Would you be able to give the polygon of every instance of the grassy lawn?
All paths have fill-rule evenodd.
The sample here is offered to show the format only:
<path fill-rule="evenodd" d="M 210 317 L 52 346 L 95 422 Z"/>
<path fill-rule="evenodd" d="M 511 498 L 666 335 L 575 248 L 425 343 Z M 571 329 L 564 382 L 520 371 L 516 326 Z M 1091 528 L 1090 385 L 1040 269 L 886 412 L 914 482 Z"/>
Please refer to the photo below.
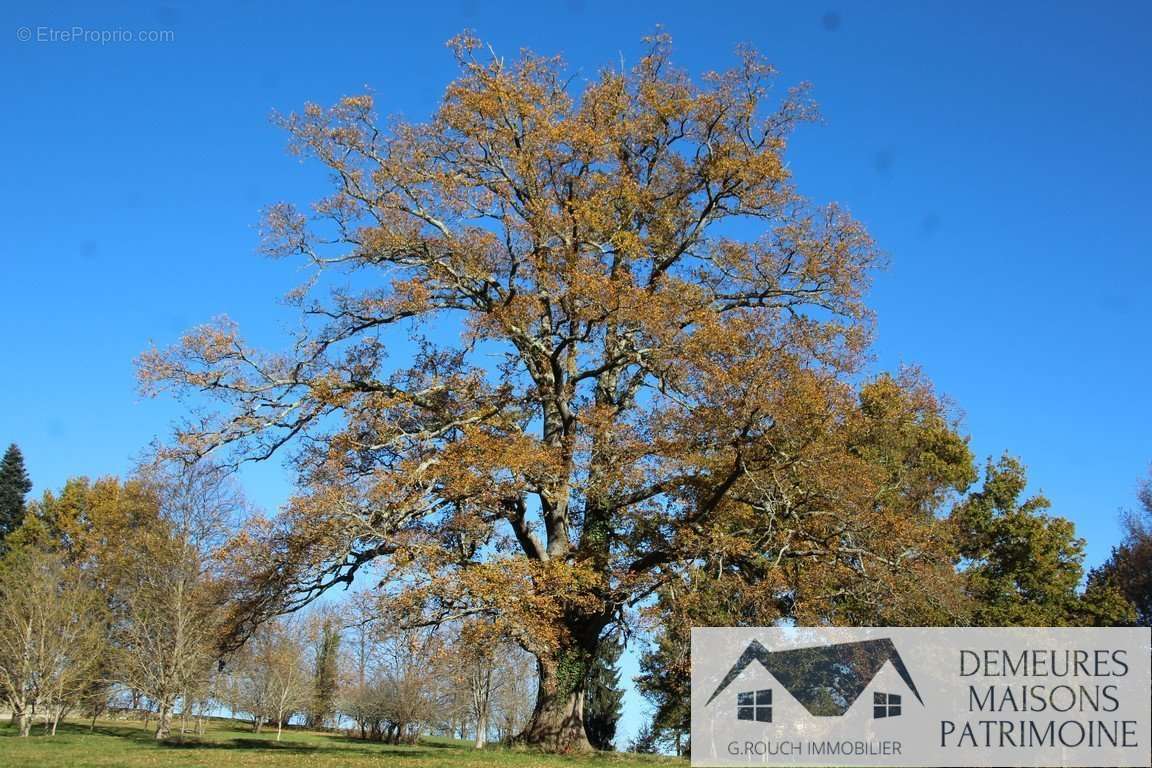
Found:
<path fill-rule="evenodd" d="M 44 735 L 38 726 L 29 738 L 22 740 L 8 723 L 0 724 L 0 766 L 7 768 L 56 768 L 172 766 L 207 768 L 239 766 L 272 766 L 322 768 L 376 766 L 383 768 L 436 768 L 452 766 L 602 766 L 614 768 L 670 766 L 686 766 L 688 762 L 675 759 L 607 753 L 582 757 L 551 756 L 522 750 L 495 748 L 477 752 L 462 742 L 434 738 L 412 746 L 391 746 L 329 734 L 294 730 L 286 732 L 278 744 L 273 733 L 256 734 L 228 720 L 213 721 L 203 738 L 188 737 L 183 743 L 175 740 L 158 745 L 138 722 L 98 721 L 95 732 L 89 732 L 88 724 L 62 723 L 56 737 Z"/>

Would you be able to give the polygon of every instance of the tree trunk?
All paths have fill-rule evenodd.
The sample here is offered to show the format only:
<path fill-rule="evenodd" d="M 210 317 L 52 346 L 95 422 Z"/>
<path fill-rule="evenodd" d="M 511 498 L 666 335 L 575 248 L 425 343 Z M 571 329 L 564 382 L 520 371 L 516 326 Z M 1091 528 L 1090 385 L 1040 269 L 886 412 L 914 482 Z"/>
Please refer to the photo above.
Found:
<path fill-rule="evenodd" d="M 518 738 L 519 742 L 553 752 L 590 752 L 594 750 L 586 735 L 583 719 L 583 710 L 587 675 L 595 655 L 595 640 L 588 649 L 573 645 L 554 656 L 538 656 L 539 683 L 535 707 L 530 721 Z M 594 636 L 599 637 L 598 628 Z"/>
<path fill-rule="evenodd" d="M 25 710 L 15 714 L 18 718 L 20 736 L 25 738 L 29 736 L 32 723 L 32 719 L 30 713 Z"/>
<path fill-rule="evenodd" d="M 488 721 L 488 713 L 484 711 L 478 720 L 476 727 L 476 736 L 474 746 L 477 749 L 483 749 L 486 745 L 487 741 Z"/>
<path fill-rule="evenodd" d="M 164 740 L 170 735 L 171 725 L 171 706 L 167 703 L 161 703 L 159 709 L 157 716 L 157 728 L 154 736 L 156 740 Z"/>
<path fill-rule="evenodd" d="M 279 717 L 277 721 L 277 728 L 276 741 L 278 742 L 281 740 L 283 724 L 283 718 Z"/>
<path fill-rule="evenodd" d="M 476 727 L 474 748 L 481 749 L 485 747 L 487 740 L 489 713 L 491 702 L 492 678 L 492 666 L 486 660 L 482 660 L 479 668 L 473 669 L 472 686 L 473 709 L 476 717 Z"/>

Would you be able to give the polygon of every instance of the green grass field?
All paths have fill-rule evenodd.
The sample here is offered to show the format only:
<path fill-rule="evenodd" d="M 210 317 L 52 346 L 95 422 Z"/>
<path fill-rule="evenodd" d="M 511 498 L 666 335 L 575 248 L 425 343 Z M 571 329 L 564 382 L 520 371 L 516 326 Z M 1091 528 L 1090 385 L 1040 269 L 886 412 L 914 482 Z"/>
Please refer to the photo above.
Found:
<path fill-rule="evenodd" d="M 392 746 L 324 733 L 293 730 L 285 732 L 280 742 L 275 742 L 275 733 L 255 734 L 230 720 L 213 721 L 203 738 L 190 737 L 157 744 L 138 722 L 100 721 L 91 733 L 87 724 L 62 723 L 56 736 L 44 735 L 38 725 L 31 736 L 23 740 L 9 724 L 0 725 L 0 766 L 7 768 L 57 768 L 173 766 L 203 768 L 270 766 L 289 768 L 360 768 L 402 768 L 560 766 L 602 766 L 610 768 L 686 766 L 688 762 L 674 759 L 609 753 L 578 757 L 551 756 L 522 750 L 495 747 L 481 751 L 472 750 L 466 743 L 443 739 L 430 739 L 413 746 Z"/>

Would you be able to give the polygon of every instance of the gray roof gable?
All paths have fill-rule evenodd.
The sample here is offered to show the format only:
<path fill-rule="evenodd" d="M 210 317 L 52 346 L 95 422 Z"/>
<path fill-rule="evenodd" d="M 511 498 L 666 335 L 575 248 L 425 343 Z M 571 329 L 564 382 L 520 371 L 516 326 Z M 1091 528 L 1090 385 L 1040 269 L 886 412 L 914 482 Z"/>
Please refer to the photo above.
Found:
<path fill-rule="evenodd" d="M 922 705 L 922 699 L 908 671 L 890 638 L 770 652 L 759 641 L 752 641 L 709 698 L 708 705 L 754 661 L 758 661 L 813 716 L 839 716 L 845 714 L 886 662 L 891 662 L 903 681 Z"/>

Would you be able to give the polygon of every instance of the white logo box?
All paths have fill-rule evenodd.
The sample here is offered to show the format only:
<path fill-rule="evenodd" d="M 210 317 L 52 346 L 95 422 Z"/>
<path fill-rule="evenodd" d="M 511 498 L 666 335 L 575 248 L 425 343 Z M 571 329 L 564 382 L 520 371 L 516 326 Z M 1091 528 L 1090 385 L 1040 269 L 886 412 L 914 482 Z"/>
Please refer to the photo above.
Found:
<path fill-rule="evenodd" d="M 1152 766 L 1152 687 L 1150 683 L 1151 629 L 1141 628 L 692 628 L 692 765 L 697 766 L 766 765 L 829 766 Z"/>

